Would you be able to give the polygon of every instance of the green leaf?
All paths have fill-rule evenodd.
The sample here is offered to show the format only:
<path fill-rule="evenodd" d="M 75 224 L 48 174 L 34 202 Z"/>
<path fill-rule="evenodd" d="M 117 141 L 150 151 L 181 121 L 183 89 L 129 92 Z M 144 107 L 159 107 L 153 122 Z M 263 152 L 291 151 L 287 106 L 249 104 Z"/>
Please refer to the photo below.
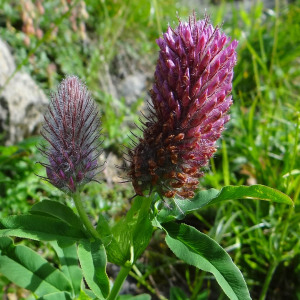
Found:
<path fill-rule="evenodd" d="M 86 300 L 97 299 L 97 297 L 93 294 L 91 290 L 85 289 L 83 290 L 81 290 L 80 293 L 79 297 L 75 299 L 78 300 Z"/>
<path fill-rule="evenodd" d="M 135 296 L 131 295 L 122 295 L 118 296 L 117 300 L 151 300 L 151 296 L 147 294 L 142 294 L 140 295 Z"/>
<path fill-rule="evenodd" d="M 0 249 L 0 273 L 19 286 L 29 290 L 40 296 L 47 294 L 63 291 L 68 292 L 72 290 L 71 284 L 61 271 L 55 268 L 31 249 L 22 245 L 15 246 L 11 243 L 5 243 L 8 245 Z M 5 244 L 1 243 L 2 247 Z M 0 240 L 4 241 L 1 237 Z"/>
<path fill-rule="evenodd" d="M 219 191 L 215 189 L 211 189 L 203 191 L 198 192 L 192 200 L 180 200 L 176 201 L 176 206 L 171 209 L 166 207 L 161 210 L 157 216 L 157 220 L 161 223 L 168 222 L 177 219 L 183 219 L 186 215 L 207 205 L 215 204 L 224 201 L 228 200 L 245 199 L 254 199 L 263 200 L 280 203 L 291 205 L 293 205 L 293 202 L 290 197 L 279 191 L 269 187 L 262 185 L 253 185 L 251 186 L 227 186 L 223 188 Z"/>
<path fill-rule="evenodd" d="M 85 234 L 79 229 L 73 228 L 66 223 L 52 218 L 53 217 L 42 216 L 38 215 L 24 214 L 25 215 L 10 216 L 0 220 L 0 237 L 7 236 L 15 236 L 23 238 L 27 238 L 42 241 L 50 241 L 55 240 L 60 241 L 63 243 L 73 243 L 78 240 L 86 238 Z"/>
<path fill-rule="evenodd" d="M 224 201 L 228 200 L 243 199 L 253 199 L 262 200 L 291 205 L 293 206 L 294 204 L 291 198 L 285 194 L 275 189 L 271 188 L 267 186 L 256 184 L 258 185 L 246 186 L 227 186 L 223 188 L 220 192 L 209 204 L 215 204 Z"/>
<path fill-rule="evenodd" d="M 148 244 L 152 235 L 153 229 L 150 219 L 149 207 L 151 202 L 151 198 L 137 197 L 134 202 L 131 208 L 127 213 L 126 217 L 118 222 L 116 226 L 112 230 L 114 238 L 116 239 L 122 249 L 123 253 L 127 260 L 131 260 L 135 261 L 144 251 Z M 131 251 L 130 247 L 133 247 L 133 257 L 131 257 Z"/>
<path fill-rule="evenodd" d="M 40 300 L 72 300 L 72 298 L 70 294 L 71 293 L 63 292 L 58 292 L 54 293 L 48 294 L 37 299 Z"/>
<path fill-rule="evenodd" d="M 159 212 L 157 216 L 157 220 L 161 223 L 168 222 L 177 219 L 182 219 L 186 216 L 185 215 L 190 213 L 203 207 L 209 203 L 210 202 L 218 195 L 219 191 L 215 189 L 211 189 L 203 191 L 202 191 L 196 194 L 194 198 L 191 200 L 182 200 L 176 201 L 176 205 L 174 208 L 170 209 L 169 207 L 165 207 Z"/>
<path fill-rule="evenodd" d="M 51 243 L 51 244 L 55 251 L 59 259 L 61 266 L 61 270 L 70 281 L 75 295 L 78 296 L 80 292 L 82 279 L 83 278 L 81 269 L 79 268 L 78 263 L 77 249 L 75 244 L 63 248 L 59 247 L 56 241 L 52 242 Z"/>
<path fill-rule="evenodd" d="M 244 300 L 251 299 L 244 279 L 241 273 L 225 250 L 216 242 L 211 238 L 192 227 L 184 224 L 178 224 L 171 222 L 162 225 L 167 233 L 166 240 L 169 247 L 177 257 L 181 259 L 187 263 L 205 271 L 212 273 L 223 290 L 228 297 L 233 300 Z"/>
<path fill-rule="evenodd" d="M 113 238 L 110 227 L 107 221 L 103 215 L 101 214 L 99 214 L 98 222 L 97 225 L 96 230 L 99 234 L 101 237 L 102 242 L 104 243 L 105 247 L 112 243 L 116 242 Z"/>
<path fill-rule="evenodd" d="M 108 225 L 105 219 L 100 217 L 97 230 L 104 242 L 108 257 L 108 261 L 116 264 L 122 266 L 128 261 L 134 262 L 144 251 L 148 244 L 152 235 L 153 229 L 150 218 L 149 207 L 151 202 L 150 198 L 137 197 L 134 202 L 131 208 L 123 218 L 110 230 Z"/>
<path fill-rule="evenodd" d="M 89 300 L 93 299 L 97 300 L 98 298 L 96 296 L 91 290 L 87 289 L 83 289 L 82 291 L 81 289 L 80 295 L 78 299 L 79 300 Z"/>
<path fill-rule="evenodd" d="M 104 244 L 107 254 L 107 258 L 109 262 L 119 265 L 124 265 L 128 258 L 127 255 L 127 251 L 122 250 L 122 246 L 119 241 L 118 234 L 113 235 L 113 234 L 109 226 L 109 225 L 104 217 L 100 215 L 99 218 L 96 230 L 99 234 Z M 122 218 L 119 222 L 123 222 Z"/>
<path fill-rule="evenodd" d="M 92 242 L 86 241 L 80 241 L 78 247 L 78 255 L 80 263 L 86 282 L 93 292 L 98 298 L 103 299 L 107 297 L 109 293 L 109 280 L 106 273 L 106 265 L 107 261 L 105 249 L 103 244 L 98 240 Z"/>
<path fill-rule="evenodd" d="M 0 250 L 4 249 L 8 247 L 13 244 L 13 240 L 11 238 L 5 237 L 0 237 Z"/>
<path fill-rule="evenodd" d="M 85 231 L 85 230 L 80 218 L 75 214 L 71 208 L 57 201 L 46 200 L 42 200 L 44 201 L 39 202 L 32 206 L 30 213 L 35 214 L 43 214 L 51 216 L 63 221 L 74 227 L 83 230 L 81 231 Z"/>

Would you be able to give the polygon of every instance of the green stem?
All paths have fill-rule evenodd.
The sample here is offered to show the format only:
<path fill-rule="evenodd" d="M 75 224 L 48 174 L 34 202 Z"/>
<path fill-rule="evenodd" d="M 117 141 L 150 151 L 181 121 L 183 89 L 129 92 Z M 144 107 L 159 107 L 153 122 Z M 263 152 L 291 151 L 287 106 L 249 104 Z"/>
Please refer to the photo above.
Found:
<path fill-rule="evenodd" d="M 129 273 L 131 269 L 131 266 L 127 267 L 123 266 L 120 271 L 114 283 L 113 287 L 107 300 L 115 300 L 117 297 L 125 280 Z"/>
<path fill-rule="evenodd" d="M 77 192 L 72 195 L 76 208 L 81 219 L 86 228 L 92 236 L 96 239 L 101 240 L 101 238 L 99 234 L 95 229 L 91 223 L 83 207 L 79 192 Z"/>
<path fill-rule="evenodd" d="M 269 285 L 273 276 L 274 273 L 278 265 L 277 261 L 276 263 L 275 261 L 270 267 L 267 274 L 262 290 L 261 294 L 260 295 L 259 300 L 264 300 L 266 297 L 268 291 Z"/>

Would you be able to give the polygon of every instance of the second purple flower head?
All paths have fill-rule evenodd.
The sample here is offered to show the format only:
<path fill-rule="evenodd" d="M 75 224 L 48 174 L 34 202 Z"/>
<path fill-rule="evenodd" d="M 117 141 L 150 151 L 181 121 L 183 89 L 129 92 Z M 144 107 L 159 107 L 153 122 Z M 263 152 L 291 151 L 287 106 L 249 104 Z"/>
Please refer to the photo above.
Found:
<path fill-rule="evenodd" d="M 134 149 L 129 152 L 131 163 L 128 174 L 132 180 L 133 186 L 137 195 L 143 195 L 146 190 L 155 190 L 163 197 L 172 198 L 176 196 L 183 198 L 192 198 L 198 185 L 198 180 L 203 174 L 203 167 L 207 166 L 209 159 L 216 150 L 215 143 L 220 136 L 229 117 L 227 113 L 232 103 L 231 92 L 232 88 L 233 68 L 236 63 L 236 53 L 237 41 L 230 42 L 230 40 L 218 27 L 214 28 L 210 23 L 208 17 L 203 20 L 197 21 L 194 14 L 187 22 L 180 22 L 176 30 L 169 27 L 166 33 L 157 42 L 160 49 L 155 75 L 155 80 L 151 93 L 151 106 L 150 113 L 144 126 L 144 135 Z"/>
<path fill-rule="evenodd" d="M 51 101 L 46 114 L 44 117 L 45 121 L 41 133 L 46 142 L 40 146 L 41 153 L 47 158 L 48 163 L 41 163 L 46 169 L 47 176 L 45 179 L 58 188 L 64 191 L 73 193 L 77 191 L 85 184 L 94 179 L 100 168 L 98 161 L 99 156 L 101 153 L 100 144 L 100 118 L 97 106 L 92 98 L 85 85 L 75 76 L 68 76 L 60 84 L 57 92 L 51 95 Z"/>

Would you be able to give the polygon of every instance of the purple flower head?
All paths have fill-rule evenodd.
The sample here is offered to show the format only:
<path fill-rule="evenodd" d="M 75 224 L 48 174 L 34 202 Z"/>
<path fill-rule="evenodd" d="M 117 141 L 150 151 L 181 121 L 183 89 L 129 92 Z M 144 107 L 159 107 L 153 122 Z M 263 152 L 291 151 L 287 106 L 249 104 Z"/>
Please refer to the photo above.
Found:
<path fill-rule="evenodd" d="M 233 68 L 236 63 L 236 54 L 237 40 L 230 43 L 230 39 L 218 27 L 214 28 L 210 23 L 208 16 L 203 20 L 197 21 L 195 15 L 189 17 L 189 22 L 180 22 L 176 29 L 169 28 L 157 42 L 160 49 L 155 75 L 155 80 L 151 93 L 150 114 L 144 126 L 144 135 L 134 149 L 128 152 L 131 158 L 131 165 L 128 174 L 131 178 L 136 194 L 143 195 L 143 191 L 155 189 L 160 195 L 169 198 L 177 196 L 184 198 L 192 198 L 200 177 L 203 176 L 203 167 L 207 166 L 209 159 L 216 150 L 215 144 L 224 129 L 225 123 L 229 121 L 228 111 L 232 103 L 231 92 L 232 88 Z"/>
<path fill-rule="evenodd" d="M 44 123 L 41 134 L 47 142 L 38 147 L 43 155 L 48 159 L 48 163 L 41 163 L 46 168 L 47 178 L 44 178 L 58 188 L 64 191 L 73 193 L 77 191 L 80 187 L 94 179 L 99 170 L 98 158 L 101 153 L 99 137 L 100 137 L 100 116 L 96 105 L 86 87 L 76 76 L 68 76 L 60 84 L 57 92 L 52 94 L 48 110 L 44 117 Z"/>

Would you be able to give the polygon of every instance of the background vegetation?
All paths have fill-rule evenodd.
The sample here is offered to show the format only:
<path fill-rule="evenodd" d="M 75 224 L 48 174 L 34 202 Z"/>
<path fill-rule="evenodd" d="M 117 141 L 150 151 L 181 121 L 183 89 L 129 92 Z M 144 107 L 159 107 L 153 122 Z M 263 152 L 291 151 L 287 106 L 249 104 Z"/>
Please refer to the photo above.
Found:
<path fill-rule="evenodd" d="M 300 185 L 300 123 L 300 1 L 284 2 L 277 0 L 268 9 L 258 0 L 250 6 L 240 2 L 219 1 L 214 5 L 206 3 L 214 25 L 224 22 L 223 30 L 239 41 L 238 54 L 238 63 L 235 69 L 233 97 L 234 104 L 231 110 L 231 120 L 220 144 L 220 149 L 212 160 L 210 170 L 200 183 L 201 189 L 216 188 L 231 184 L 237 185 L 259 183 L 278 189 L 290 196 L 295 202 L 294 208 L 249 200 L 227 202 L 217 207 L 211 207 L 190 217 L 187 221 L 211 236 L 225 247 L 244 275 L 253 299 L 300 299 L 300 205 L 299 201 Z M 184 20 L 194 9 L 200 18 L 204 12 L 201 2 L 191 1 L 188 8 L 182 2 L 173 0 L 128 0 L 100 1 L 32 0 L 12 1 L 0 0 L 0 35 L 12 48 L 18 66 L 32 75 L 45 92 L 55 88 L 65 74 L 75 74 L 84 80 L 98 103 L 102 114 L 105 154 L 113 153 L 121 159 L 122 145 L 128 145 L 130 141 L 127 135 L 131 129 L 138 132 L 133 126 L 133 122 L 138 123 L 139 110 L 144 109 L 142 97 L 129 105 L 124 98 L 118 98 L 116 86 L 123 78 L 138 71 L 153 74 L 158 48 L 154 42 L 169 24 L 177 23 L 176 12 Z M 137 286 L 136 291 L 149 290 L 155 299 L 226 299 L 210 274 L 197 271 L 192 267 L 183 264 L 174 257 L 162 243 L 162 233 L 155 235 L 148 249 L 131 275 Z M 0 217 L 27 211 L 32 204 L 47 198 L 64 201 L 61 193 L 35 175 L 45 172 L 34 163 L 41 159 L 35 147 L 40 137 L 32 137 L 17 145 L 0 147 Z M 109 183 L 87 185 L 84 195 L 85 206 L 96 223 L 100 213 L 113 222 L 128 209 L 133 190 L 130 184 L 117 184 L 106 175 L 103 179 Z M 17 288 L 0 275 L 0 295 L 5 299 L 24 299 L 28 297 L 26 291 Z M 49 245 L 44 244 L 40 253 L 56 265 L 57 261 Z"/>

